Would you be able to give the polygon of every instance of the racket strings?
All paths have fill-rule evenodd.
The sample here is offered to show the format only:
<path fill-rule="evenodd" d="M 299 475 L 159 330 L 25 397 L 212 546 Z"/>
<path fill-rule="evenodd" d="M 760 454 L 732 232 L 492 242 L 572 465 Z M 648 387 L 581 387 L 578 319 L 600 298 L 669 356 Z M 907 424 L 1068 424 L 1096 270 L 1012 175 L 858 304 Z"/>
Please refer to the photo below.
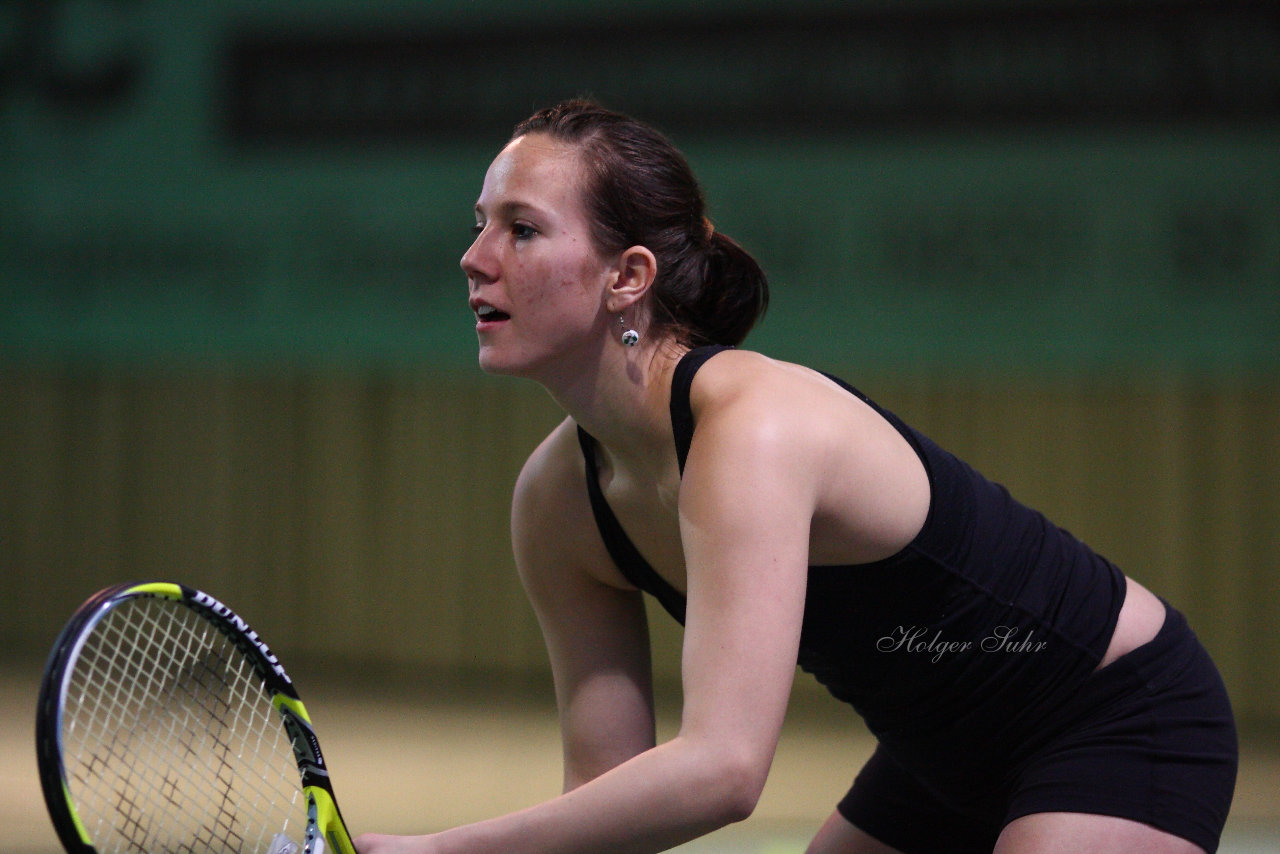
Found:
<path fill-rule="evenodd" d="M 100 852 L 266 852 L 276 833 L 300 832 L 306 820 L 297 767 L 289 738 L 251 661 L 220 631 L 182 605 L 160 598 L 128 599 L 101 619 L 85 642 L 66 679 L 61 737 L 68 784 L 81 818 Z"/>

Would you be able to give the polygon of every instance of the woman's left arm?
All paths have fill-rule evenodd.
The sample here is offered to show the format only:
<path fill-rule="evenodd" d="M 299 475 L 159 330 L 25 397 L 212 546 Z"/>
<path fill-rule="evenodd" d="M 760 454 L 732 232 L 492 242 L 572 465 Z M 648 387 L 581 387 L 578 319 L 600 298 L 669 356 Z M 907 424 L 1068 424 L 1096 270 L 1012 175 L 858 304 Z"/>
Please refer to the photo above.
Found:
<path fill-rule="evenodd" d="M 680 518 L 688 581 L 686 625 L 682 665 L 684 707 L 679 734 L 554 799 L 516 813 L 426 837 L 370 840 L 376 852 L 650 852 L 663 851 L 750 815 L 761 794 L 777 744 L 794 674 L 804 605 L 809 525 L 815 503 L 814 469 L 803 446 L 794 442 L 792 416 L 756 409 L 746 400 L 702 412 L 680 489 Z"/>

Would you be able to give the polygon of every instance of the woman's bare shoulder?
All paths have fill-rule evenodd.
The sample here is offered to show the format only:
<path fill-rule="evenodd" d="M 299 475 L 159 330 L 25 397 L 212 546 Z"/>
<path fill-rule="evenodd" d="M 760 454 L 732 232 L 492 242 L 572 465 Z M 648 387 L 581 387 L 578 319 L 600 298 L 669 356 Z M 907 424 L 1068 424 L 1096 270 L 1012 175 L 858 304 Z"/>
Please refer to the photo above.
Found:
<path fill-rule="evenodd" d="M 545 497 L 548 493 L 567 488 L 575 478 L 580 484 L 584 471 L 576 434 L 576 423 L 570 418 L 566 417 L 546 436 L 532 452 L 522 468 L 516 484 L 516 500 L 526 497 Z"/>
<path fill-rule="evenodd" d="M 871 406 L 824 375 L 808 368 L 747 353 L 709 360 L 696 378 L 690 398 L 697 426 L 690 452 L 690 469 L 706 472 L 711 480 L 742 485 L 751 476 L 765 477 L 765 484 L 754 492 L 771 496 L 786 488 L 810 515 L 815 562 L 860 563 L 893 554 L 913 538 L 923 525 L 930 502 L 931 487 L 921 458 L 900 431 Z"/>
<path fill-rule="evenodd" d="M 691 390 L 690 403 L 698 422 L 724 417 L 743 425 L 769 429 L 787 425 L 810 437 L 820 436 L 819 426 L 852 414 L 866 414 L 862 402 L 839 387 L 826 376 L 805 366 L 772 358 L 752 351 L 729 350 L 707 361 L 698 372 Z"/>
<path fill-rule="evenodd" d="M 567 417 L 532 451 L 517 480 L 512 503 L 512 535 L 517 563 L 522 574 L 580 569 L 613 586 L 629 587 L 614 567 L 599 534 L 586 485 L 586 470 L 577 435 L 577 424 Z"/>

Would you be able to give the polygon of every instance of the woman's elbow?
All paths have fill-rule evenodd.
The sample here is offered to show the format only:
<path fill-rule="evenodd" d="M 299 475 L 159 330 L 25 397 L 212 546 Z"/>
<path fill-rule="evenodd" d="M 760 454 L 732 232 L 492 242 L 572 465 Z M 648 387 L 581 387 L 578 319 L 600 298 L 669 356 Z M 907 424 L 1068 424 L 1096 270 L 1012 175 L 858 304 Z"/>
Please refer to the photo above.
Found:
<path fill-rule="evenodd" d="M 754 812 L 759 800 L 760 794 L 757 790 L 754 794 L 744 793 L 737 794 L 733 797 L 726 799 L 719 823 L 723 826 L 743 821 L 749 818 Z"/>
<path fill-rule="evenodd" d="M 720 823 L 726 825 L 742 821 L 750 817 L 757 807 L 767 779 L 769 768 L 768 764 L 752 759 L 743 759 L 739 761 L 725 761 L 717 774 L 719 785 L 714 788 L 719 793 L 718 802 Z"/>

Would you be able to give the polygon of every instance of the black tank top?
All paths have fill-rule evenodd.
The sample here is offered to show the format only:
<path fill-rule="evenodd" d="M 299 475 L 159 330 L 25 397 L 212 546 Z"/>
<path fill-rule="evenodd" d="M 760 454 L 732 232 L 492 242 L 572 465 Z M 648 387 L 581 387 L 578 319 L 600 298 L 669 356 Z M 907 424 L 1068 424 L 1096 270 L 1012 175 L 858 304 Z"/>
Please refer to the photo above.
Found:
<path fill-rule="evenodd" d="M 1015 501 L 1006 491 L 838 378 L 830 378 L 874 408 L 911 444 L 925 467 L 931 488 L 930 508 L 920 534 L 898 554 L 876 562 L 843 566 L 810 566 L 798 662 L 836 697 L 854 706 L 880 740 L 906 762 L 947 763 L 954 774 L 963 774 L 988 741 L 1034 737 L 1037 720 L 1079 687 L 1101 660 L 1115 627 L 1125 590 L 1124 577 L 1116 567 L 1035 511 Z M 605 501 L 599 482 L 594 440 L 579 427 L 579 438 L 586 462 L 587 487 L 599 531 L 616 566 L 633 585 L 655 597 L 674 618 L 683 623 L 686 597 L 653 570 L 635 547 Z M 696 371 L 725 346 L 692 349 L 674 371 L 670 410 L 681 473 L 695 427 L 688 396 Z"/>

